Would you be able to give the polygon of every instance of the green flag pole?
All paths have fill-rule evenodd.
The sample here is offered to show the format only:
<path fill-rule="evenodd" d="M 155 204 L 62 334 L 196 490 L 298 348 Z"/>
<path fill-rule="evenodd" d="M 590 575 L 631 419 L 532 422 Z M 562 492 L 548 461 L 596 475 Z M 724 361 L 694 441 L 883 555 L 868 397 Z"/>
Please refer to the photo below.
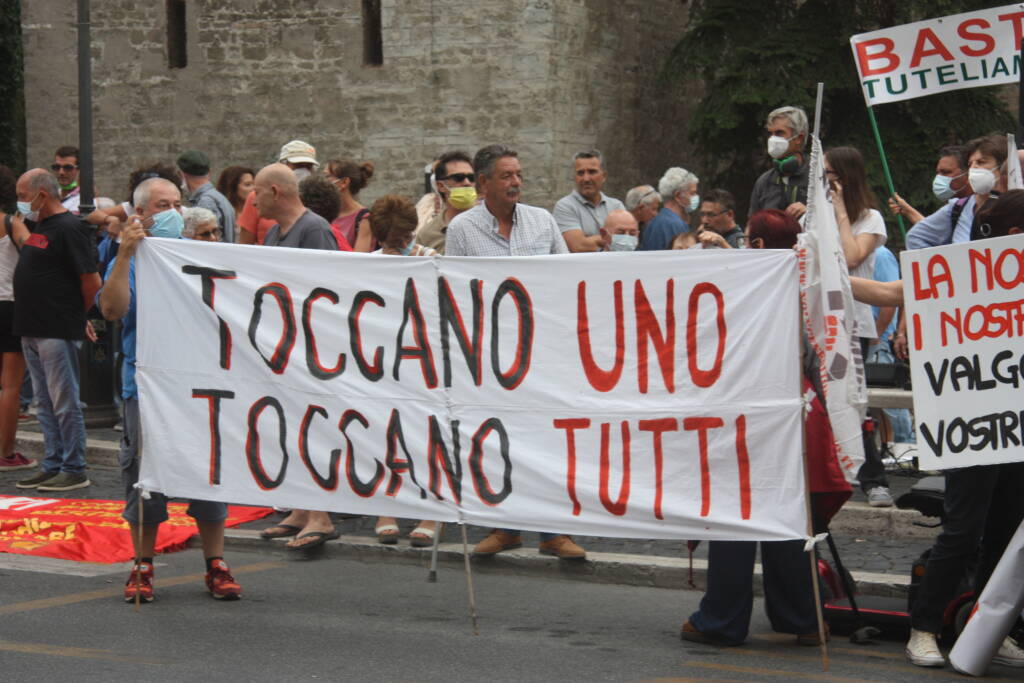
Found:
<path fill-rule="evenodd" d="M 873 107 L 869 105 L 867 109 L 869 119 L 877 146 L 881 159 L 884 176 L 887 184 L 890 196 L 895 194 L 895 190 L 889 167 L 873 110 Z M 904 224 L 902 215 L 897 214 L 897 219 L 902 238 L 905 240 L 906 236 L 906 230 Z"/>

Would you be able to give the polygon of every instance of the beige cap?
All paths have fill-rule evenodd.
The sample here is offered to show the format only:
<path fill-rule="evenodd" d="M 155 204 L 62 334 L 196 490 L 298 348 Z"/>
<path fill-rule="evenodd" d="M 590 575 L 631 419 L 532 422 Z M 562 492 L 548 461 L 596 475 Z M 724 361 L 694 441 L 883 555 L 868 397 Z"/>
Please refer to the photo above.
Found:
<path fill-rule="evenodd" d="M 306 163 L 310 163 L 317 167 L 319 166 L 316 156 L 316 151 L 314 147 L 303 141 L 299 140 L 292 140 L 284 145 L 281 149 L 279 159 L 281 163 L 291 163 L 295 164 Z"/>

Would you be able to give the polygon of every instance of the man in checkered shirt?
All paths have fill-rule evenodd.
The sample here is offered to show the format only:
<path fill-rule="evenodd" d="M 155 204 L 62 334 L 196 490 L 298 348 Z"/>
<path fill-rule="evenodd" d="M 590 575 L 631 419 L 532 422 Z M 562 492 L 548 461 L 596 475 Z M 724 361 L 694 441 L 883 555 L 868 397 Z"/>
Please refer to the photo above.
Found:
<path fill-rule="evenodd" d="M 543 209 L 519 203 L 522 181 L 522 169 L 516 152 L 505 146 L 496 144 L 483 148 L 476 153 L 473 166 L 484 201 L 454 218 L 447 229 L 446 256 L 529 256 L 570 253 L 551 214 Z M 543 554 L 553 555 L 563 559 L 584 559 L 586 551 L 566 535 L 544 532 L 540 534 L 539 551 Z M 488 536 L 476 545 L 473 552 L 475 556 L 491 556 L 501 551 L 520 547 L 522 543 L 520 531 L 509 529 L 493 529 Z"/>
<path fill-rule="evenodd" d="M 522 168 L 515 151 L 503 145 L 496 144 L 482 148 L 476 153 L 473 165 L 484 201 L 452 219 L 447 231 L 446 256 L 530 256 L 569 253 L 554 217 L 547 210 L 523 204 L 519 200 L 523 181 Z"/>

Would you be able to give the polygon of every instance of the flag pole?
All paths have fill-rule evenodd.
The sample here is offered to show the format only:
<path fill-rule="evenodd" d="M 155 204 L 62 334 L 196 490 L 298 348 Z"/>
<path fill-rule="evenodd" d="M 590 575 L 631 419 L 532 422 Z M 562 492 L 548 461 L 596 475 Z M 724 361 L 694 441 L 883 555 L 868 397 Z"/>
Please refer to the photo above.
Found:
<path fill-rule="evenodd" d="M 817 88 L 816 101 L 814 119 L 813 136 L 820 138 L 820 126 L 823 97 L 824 82 L 817 82 Z"/>
<path fill-rule="evenodd" d="M 1018 114 L 1019 122 L 1017 140 L 1018 148 L 1024 148 L 1024 70 L 1021 71 L 1019 82 L 1018 107 Z M 1020 45 L 1020 58 L 1024 63 L 1024 38 L 1022 38 Z"/>
<path fill-rule="evenodd" d="M 895 189 L 888 164 L 884 148 L 873 111 L 873 107 L 869 105 L 867 108 L 868 117 L 881 160 L 884 176 L 886 181 L 890 196 L 895 194 Z M 906 231 L 903 220 L 902 215 L 897 214 L 897 222 L 903 239 L 905 240 L 906 236 Z"/>

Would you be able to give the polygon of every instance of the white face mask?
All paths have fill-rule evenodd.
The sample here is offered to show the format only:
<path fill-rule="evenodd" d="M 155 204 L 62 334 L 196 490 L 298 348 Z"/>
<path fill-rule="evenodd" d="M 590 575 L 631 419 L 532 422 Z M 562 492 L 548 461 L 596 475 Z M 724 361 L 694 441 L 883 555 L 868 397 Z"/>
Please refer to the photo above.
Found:
<path fill-rule="evenodd" d="M 626 251 L 635 251 L 638 243 L 638 238 L 635 236 L 627 234 L 615 234 L 611 236 L 611 240 L 609 246 L 609 250 L 617 252 Z"/>
<path fill-rule="evenodd" d="M 688 208 L 690 212 L 694 212 L 699 208 L 700 204 L 700 196 L 697 194 L 695 194 L 690 197 L 689 204 Z"/>
<path fill-rule="evenodd" d="M 983 195 L 987 195 L 991 193 L 998 179 L 998 177 L 993 170 L 982 168 L 971 168 L 969 171 L 969 182 L 975 194 Z"/>
<path fill-rule="evenodd" d="M 297 178 L 300 182 L 311 175 L 310 169 L 303 167 L 292 169 Z"/>
<path fill-rule="evenodd" d="M 767 139 L 767 150 L 769 155 L 774 159 L 779 159 L 784 157 L 788 151 L 791 140 L 780 136 L 772 135 Z"/>

